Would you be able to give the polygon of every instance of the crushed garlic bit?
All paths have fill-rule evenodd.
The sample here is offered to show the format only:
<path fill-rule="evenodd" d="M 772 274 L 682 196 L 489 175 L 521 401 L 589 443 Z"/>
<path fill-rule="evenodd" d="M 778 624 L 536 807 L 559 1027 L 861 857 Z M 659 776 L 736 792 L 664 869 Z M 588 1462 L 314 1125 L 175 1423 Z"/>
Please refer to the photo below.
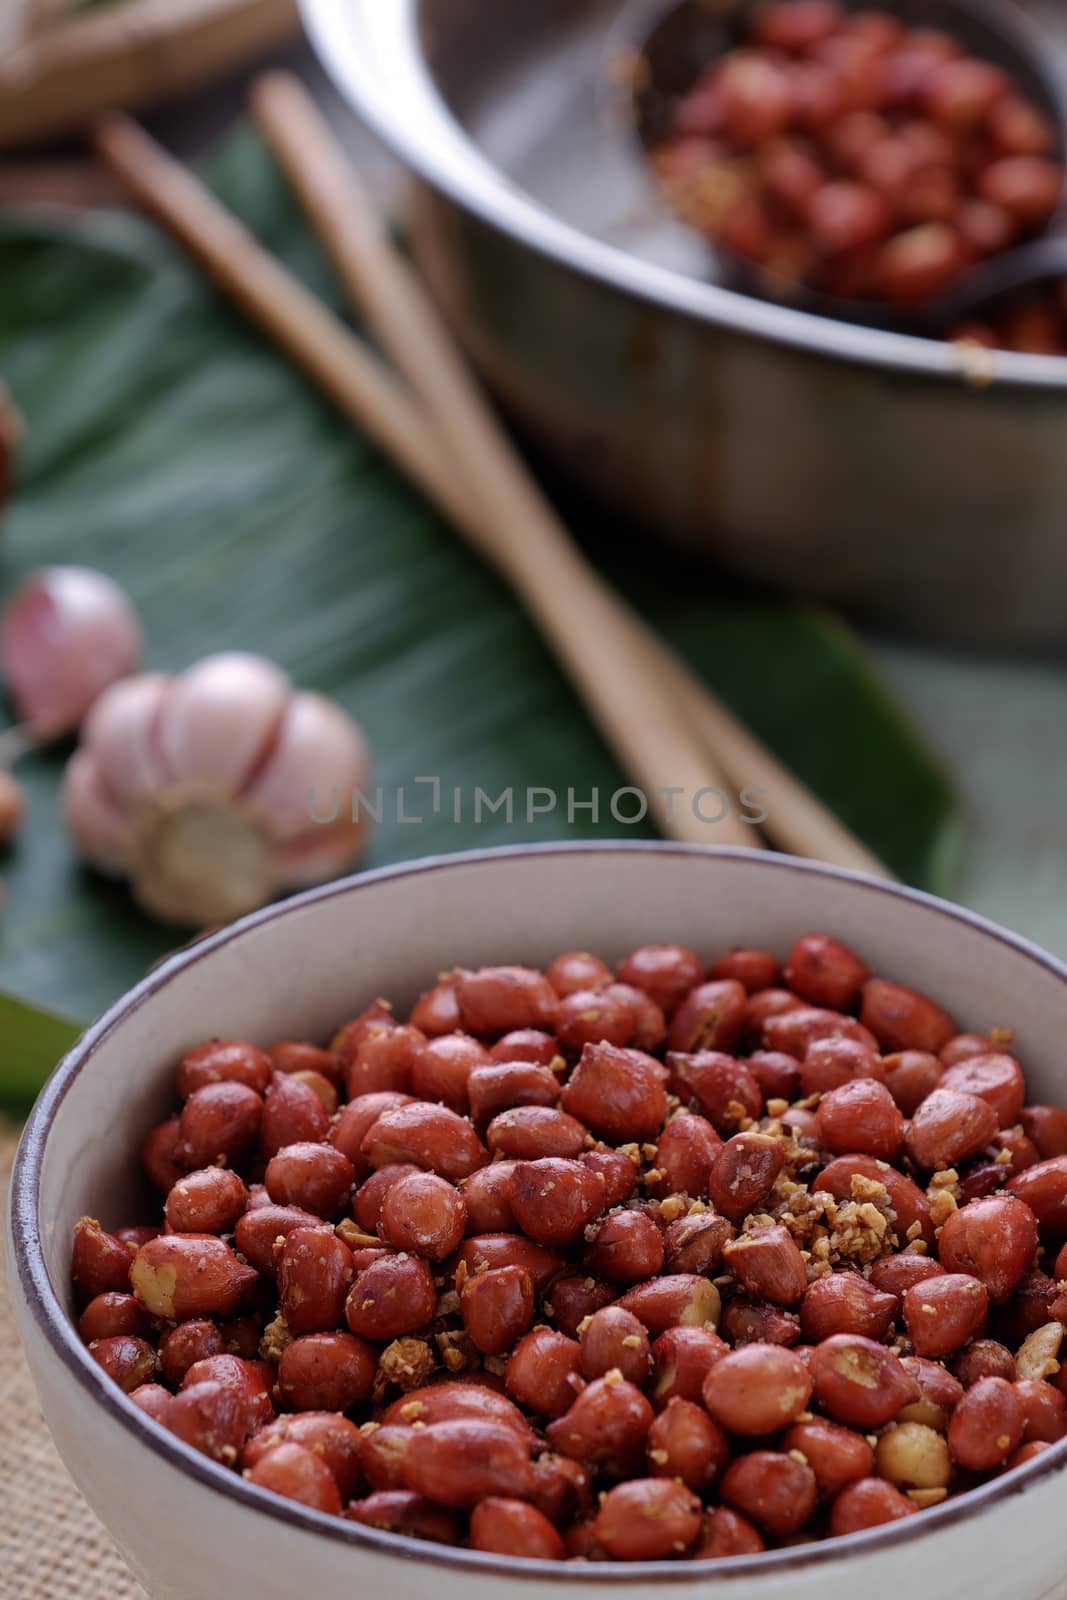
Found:
<path fill-rule="evenodd" d="M 428 1345 L 422 1340 L 410 1337 L 403 1337 L 393 1341 L 382 1352 L 379 1359 L 379 1369 L 387 1379 L 406 1392 L 422 1386 L 428 1378 L 435 1364 L 434 1358 Z"/>

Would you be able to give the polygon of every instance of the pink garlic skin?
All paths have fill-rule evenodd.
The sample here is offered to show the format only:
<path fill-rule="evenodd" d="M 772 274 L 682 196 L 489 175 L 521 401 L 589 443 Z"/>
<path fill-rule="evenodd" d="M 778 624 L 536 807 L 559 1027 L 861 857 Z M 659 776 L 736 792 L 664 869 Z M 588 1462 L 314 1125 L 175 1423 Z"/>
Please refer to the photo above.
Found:
<path fill-rule="evenodd" d="M 0 657 L 8 691 L 20 721 L 35 740 L 47 741 L 76 731 L 99 695 L 112 684 L 137 670 L 144 650 L 140 623 L 124 591 L 107 576 L 86 568 L 65 566 L 42 569 L 23 584 L 8 604 L 0 621 Z"/>
<path fill-rule="evenodd" d="M 188 918 L 175 906 L 173 885 L 164 894 L 137 882 L 138 875 L 155 871 L 152 860 L 145 864 L 145 842 L 163 822 L 205 805 L 263 842 L 266 864 L 261 885 L 240 910 L 249 910 L 282 890 L 324 881 L 347 868 L 364 842 L 368 824 L 350 822 L 352 792 L 368 788 L 369 754 L 361 730 L 340 706 L 320 695 L 295 691 L 277 665 L 256 656 L 230 652 L 206 659 L 175 679 L 149 673 L 117 683 L 100 697 L 84 726 L 81 744 L 65 772 L 63 800 L 66 825 L 81 854 L 102 871 L 133 874 L 135 893 L 152 908 L 167 905 L 167 918 L 198 926 L 229 910 L 227 902 L 213 918 L 212 884 L 190 899 Z M 339 819 L 328 825 L 315 823 L 313 813 L 330 807 L 336 794 Z"/>

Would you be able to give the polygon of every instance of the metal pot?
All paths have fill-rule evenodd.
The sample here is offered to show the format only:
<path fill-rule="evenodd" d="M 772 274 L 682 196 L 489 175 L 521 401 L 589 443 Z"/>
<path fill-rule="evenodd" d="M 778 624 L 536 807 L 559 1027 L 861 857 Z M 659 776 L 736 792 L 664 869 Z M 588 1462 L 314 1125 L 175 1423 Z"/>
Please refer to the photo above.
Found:
<path fill-rule="evenodd" d="M 362 0 L 302 0 L 311 38 L 345 95 L 419 175 L 414 238 L 421 265 L 465 345 L 508 410 L 551 460 L 614 511 L 744 577 L 843 604 L 877 621 L 958 641 L 1059 644 L 1067 617 L 1067 359 L 996 353 L 980 363 L 948 344 L 852 325 L 764 303 L 710 281 L 703 244 L 660 210 L 630 134 L 613 118 L 607 86 L 618 0 Z"/>

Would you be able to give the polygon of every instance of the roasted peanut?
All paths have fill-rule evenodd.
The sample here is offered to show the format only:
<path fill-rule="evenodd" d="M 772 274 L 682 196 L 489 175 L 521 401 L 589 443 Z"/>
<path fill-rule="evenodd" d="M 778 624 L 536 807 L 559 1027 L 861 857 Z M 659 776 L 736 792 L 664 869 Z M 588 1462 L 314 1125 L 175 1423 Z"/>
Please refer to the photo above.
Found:
<path fill-rule="evenodd" d="M 111 1380 L 127 1393 L 153 1381 L 159 1369 L 157 1353 L 145 1339 L 132 1335 L 122 1334 L 93 1340 L 88 1347 L 89 1353 Z"/>
<path fill-rule="evenodd" d="M 852 1427 L 867 1430 L 879 1427 L 891 1420 L 901 1408 L 918 1398 L 918 1385 L 892 1351 L 863 1336 L 840 1334 L 825 1340 L 815 1348 L 812 1360 L 812 1373 L 816 1398 L 820 1407 L 835 1420 Z"/>
<path fill-rule="evenodd" d="M 559 1254 L 519 1234 L 500 1233 L 474 1236 L 465 1240 L 446 1264 L 446 1271 L 453 1275 L 458 1285 L 462 1282 L 462 1275 L 505 1266 L 523 1267 L 529 1272 L 538 1293 L 543 1292 L 547 1284 L 562 1268 L 565 1262 Z"/>
<path fill-rule="evenodd" d="M 272 1203 L 246 1212 L 235 1224 L 234 1241 L 236 1248 L 257 1271 L 265 1277 L 275 1277 L 277 1270 L 277 1254 L 289 1233 L 298 1228 L 318 1228 L 326 1232 L 332 1231 L 329 1224 L 310 1212 L 294 1206 L 278 1206 Z"/>
<path fill-rule="evenodd" d="M 390 1091 L 407 1094 L 413 1091 L 413 1070 L 415 1061 L 427 1043 L 426 1035 L 418 1028 L 408 1025 L 397 1025 L 390 1021 L 370 1025 L 351 1054 L 346 1052 L 344 1072 L 348 1096 L 351 1101 L 365 1094 Z"/>
<path fill-rule="evenodd" d="M 474 1507 L 470 1523 L 470 1542 L 473 1549 L 515 1557 L 546 1560 L 562 1560 L 565 1554 L 563 1541 L 551 1522 L 537 1508 L 521 1500 L 491 1495 Z"/>
<path fill-rule="evenodd" d="M 597 990 L 606 986 L 613 980 L 610 968 L 599 958 L 586 952 L 570 951 L 557 956 L 546 970 L 546 977 L 553 990 L 561 998 L 580 990 Z"/>
<path fill-rule="evenodd" d="M 557 1158 L 545 1158 L 538 1160 L 517 1162 L 512 1175 L 510 1194 L 512 1209 L 520 1227 L 528 1236 L 545 1245 L 559 1247 L 572 1243 L 603 1207 L 605 1184 L 599 1176 L 577 1161 Z"/>
<path fill-rule="evenodd" d="M 82 1340 L 87 1344 L 104 1339 L 127 1335 L 142 1338 L 149 1333 L 149 1321 L 143 1308 L 131 1293 L 107 1292 L 94 1297 L 80 1317 L 78 1326 Z"/>
<path fill-rule="evenodd" d="M 998 1465 L 1014 1452 L 1022 1440 L 1026 1418 L 1024 1408 L 1012 1384 L 1001 1378 L 984 1377 L 968 1389 L 953 1411 L 948 1430 L 948 1446 L 952 1459 L 967 1470 L 986 1471 Z"/>
<path fill-rule="evenodd" d="M 749 1519 L 730 1507 L 720 1506 L 705 1513 L 698 1542 L 690 1551 L 691 1558 L 696 1560 L 726 1558 L 741 1555 L 757 1554 L 765 1550 L 765 1544 L 758 1530 Z"/>
<path fill-rule="evenodd" d="M 244 1448 L 241 1466 L 251 1468 L 281 1442 L 299 1444 L 322 1460 L 333 1477 L 345 1504 L 365 1488 L 362 1461 L 364 1444 L 357 1426 L 345 1417 L 330 1413 L 305 1412 L 278 1418 L 259 1430 Z"/>
<path fill-rule="evenodd" d="M 489 1054 L 479 1042 L 462 1032 L 438 1037 L 425 1043 L 414 1053 L 409 1085 L 416 1096 L 424 1100 L 441 1102 L 455 1112 L 462 1115 L 471 1110 L 469 1081 L 473 1073 L 489 1063 Z"/>
<path fill-rule="evenodd" d="M 674 1014 L 668 1032 L 668 1043 L 671 1050 L 685 1053 L 708 1052 L 731 1052 L 739 1040 L 748 1012 L 748 994 L 742 984 L 735 979 L 708 981 L 692 989 Z"/>
<path fill-rule="evenodd" d="M 707 1195 L 709 1177 L 721 1146 L 721 1141 L 712 1124 L 703 1116 L 680 1112 L 668 1122 L 658 1141 L 655 1164 L 656 1168 L 663 1175 L 656 1191 L 662 1195 L 685 1194 L 696 1200 Z"/>
<path fill-rule="evenodd" d="M 1038 1239 L 1034 1213 L 1023 1199 L 1010 1196 L 993 1196 L 971 1202 L 950 1215 L 941 1229 L 939 1251 L 942 1264 L 949 1273 L 968 1273 L 984 1285 L 993 1304 L 1003 1303 L 1020 1282 L 1036 1251 Z"/>
<path fill-rule="evenodd" d="M 643 1324 L 630 1312 L 617 1305 L 611 1305 L 596 1311 L 580 1328 L 580 1366 L 582 1375 L 587 1379 L 603 1377 L 613 1370 L 638 1387 L 643 1387 L 648 1380 L 651 1364 L 649 1339 Z"/>
<path fill-rule="evenodd" d="M 741 1132 L 728 1139 L 721 1149 L 710 1176 L 708 1188 L 709 1196 L 719 1211 L 736 1223 L 769 1195 L 784 1164 L 785 1154 L 781 1140 L 771 1135 L 753 1132 Z"/>
<path fill-rule="evenodd" d="M 560 1081 L 547 1066 L 519 1062 L 495 1063 L 475 1067 L 467 1081 L 468 1101 L 471 1114 L 476 1126 L 484 1127 L 500 1113 L 521 1106 L 535 1105 L 545 1107 L 555 1107 L 560 1095 Z"/>
<path fill-rule="evenodd" d="M 399 1250 L 411 1252 L 432 1260 L 441 1260 L 459 1246 L 467 1226 L 467 1211 L 463 1198 L 451 1184 L 434 1174 L 420 1171 L 403 1177 L 389 1187 L 382 1203 L 379 1224 L 381 1235 Z"/>
<path fill-rule="evenodd" d="M 888 1161 L 895 1157 L 903 1142 L 905 1127 L 903 1116 L 888 1089 L 876 1080 L 857 1078 L 824 1095 L 816 1114 L 820 1137 L 824 1148 L 834 1154 L 858 1153 Z"/>
<path fill-rule="evenodd" d="M 515 1429 L 499 1423 L 462 1419 L 431 1424 L 415 1431 L 404 1461 L 408 1487 L 430 1501 L 453 1508 L 469 1508 L 496 1494 L 523 1499 L 532 1487 L 532 1472 L 528 1446 Z"/>
<path fill-rule="evenodd" d="M 700 958 L 692 950 L 680 945 L 647 945 L 635 949 L 618 965 L 617 974 L 620 981 L 642 990 L 660 1007 L 667 1016 L 672 1016 L 691 991 L 701 983 L 704 975 Z"/>
<path fill-rule="evenodd" d="M 661 1408 L 676 1397 L 688 1400 L 700 1400 L 707 1372 L 730 1348 L 716 1333 L 707 1328 L 678 1326 L 667 1330 L 656 1338 L 652 1346 L 653 1378 L 649 1390 L 650 1397 L 657 1408 Z"/>
<path fill-rule="evenodd" d="M 650 1475 L 680 1480 L 689 1488 L 699 1493 L 723 1470 L 731 1455 L 729 1442 L 721 1427 L 697 1403 L 674 1397 L 658 1415 L 649 1430 L 647 1452 Z"/>
<path fill-rule="evenodd" d="M 235 1172 L 226 1168 L 210 1167 L 181 1177 L 170 1192 L 164 1209 L 168 1230 L 177 1233 L 224 1233 L 233 1227 L 245 1210 L 248 1194 L 245 1184 Z"/>
<path fill-rule="evenodd" d="M 186 1234 L 160 1237 L 143 1246 L 134 1259 L 130 1275 L 134 1294 L 152 1316 L 178 1321 L 208 1315 L 229 1315 L 257 1278 L 255 1269 L 241 1263 L 227 1244 L 215 1236 Z"/>
<path fill-rule="evenodd" d="M 213 1040 L 202 1044 L 187 1052 L 180 1062 L 177 1073 L 177 1092 L 183 1100 L 207 1084 L 224 1081 L 238 1082 L 263 1097 L 269 1086 L 275 1069 L 271 1057 L 253 1045 L 244 1041 Z"/>
<path fill-rule="evenodd" d="M 553 1034 L 535 1029 L 519 1029 L 505 1035 L 494 1044 L 489 1053 L 491 1062 L 509 1065 L 528 1064 L 549 1067 L 560 1059 L 558 1041 Z"/>
<path fill-rule="evenodd" d="M 244 1472 L 246 1480 L 256 1486 L 328 1514 L 339 1516 L 342 1510 L 342 1499 L 335 1480 L 322 1458 L 298 1443 L 283 1441 Z"/>
<path fill-rule="evenodd" d="M 971 1338 L 984 1321 L 988 1307 L 988 1295 L 984 1285 L 974 1276 L 956 1273 L 944 1273 L 908 1288 L 902 1299 L 903 1316 L 916 1354 L 925 1358 L 938 1358 L 950 1354 Z"/>
<path fill-rule="evenodd" d="M 812 1468 L 789 1455 L 769 1450 L 756 1450 L 735 1460 L 727 1469 L 721 1481 L 720 1491 L 723 1499 L 746 1515 L 765 1532 L 775 1537 L 786 1537 L 799 1531 L 814 1513 L 817 1497 L 817 1485 Z"/>
<path fill-rule="evenodd" d="M 667 1109 L 664 1069 L 658 1061 L 638 1050 L 617 1048 L 606 1044 L 590 1044 L 585 1047 L 578 1064 L 562 1091 L 561 1101 L 564 1111 L 577 1119 L 599 1137 L 616 1143 L 655 1138 L 663 1125 Z"/>
<path fill-rule="evenodd" d="M 263 1104 L 259 1138 L 260 1152 L 268 1162 L 285 1146 L 320 1141 L 328 1135 L 330 1120 L 326 1107 L 310 1087 L 293 1075 L 276 1074 Z"/>
<path fill-rule="evenodd" d="M 756 949 L 739 948 L 729 952 L 718 959 L 709 969 L 708 978 L 714 980 L 734 980 L 740 982 L 749 994 L 773 988 L 779 982 L 780 966 L 777 957 L 768 952 Z"/>
<path fill-rule="evenodd" d="M 836 1334 L 855 1334 L 878 1341 L 883 1338 L 898 1309 L 897 1294 L 884 1292 L 857 1272 L 842 1271 L 828 1274 L 816 1280 L 806 1291 L 799 1312 L 804 1337 L 814 1345 Z"/>
<path fill-rule="evenodd" d="M 728 1138 L 746 1119 L 758 1118 L 763 1108 L 763 1096 L 756 1079 L 743 1062 L 721 1052 L 705 1050 L 695 1054 L 670 1053 L 667 1058 L 676 1091 L 681 1099 L 694 1101 L 722 1138 Z"/>
<path fill-rule="evenodd" d="M 632 1284 L 654 1276 L 663 1267 L 665 1256 L 664 1236 L 655 1222 L 640 1210 L 617 1209 L 611 1212 L 597 1225 L 584 1259 L 585 1265 L 593 1276 L 617 1284 Z"/>
<path fill-rule="evenodd" d="M 180 1130 L 174 1158 L 188 1169 L 198 1169 L 221 1162 L 234 1163 L 256 1142 L 264 1109 L 263 1097 L 242 1083 L 222 1080 L 194 1090 L 186 1101 L 180 1117 Z"/>
<path fill-rule="evenodd" d="M 388 1111 L 373 1124 L 362 1139 L 361 1151 L 375 1168 L 391 1163 L 410 1162 L 454 1182 L 467 1176 L 487 1161 L 487 1155 L 469 1122 L 446 1107 L 414 1101 Z"/>
<path fill-rule="evenodd" d="M 349 1505 L 344 1514 L 348 1519 L 393 1532 L 446 1544 L 456 1544 L 458 1534 L 455 1517 L 444 1508 L 411 1491 L 405 1490 L 374 1493 Z"/>
<path fill-rule="evenodd" d="M 581 1350 L 577 1341 L 547 1327 L 534 1328 L 517 1342 L 509 1359 L 506 1374 L 506 1390 L 517 1401 L 539 1415 L 552 1418 L 562 1415 L 569 1407 L 583 1383 L 580 1371 Z"/>
<path fill-rule="evenodd" d="M 106 1293 L 129 1293 L 135 1251 L 131 1246 L 102 1229 L 98 1221 L 84 1216 L 75 1227 L 72 1260 L 72 1274 L 77 1291 L 88 1301 Z"/>
<path fill-rule="evenodd" d="M 594 1536 L 609 1556 L 621 1560 L 653 1560 L 684 1553 L 699 1535 L 701 1521 L 700 1500 L 684 1485 L 660 1477 L 621 1483 L 609 1491 L 602 1502 L 594 1524 Z"/>
<path fill-rule="evenodd" d="M 466 1232 L 473 1235 L 489 1233 L 517 1232 L 518 1226 L 510 1201 L 511 1179 L 517 1163 L 509 1160 L 502 1160 L 481 1168 L 462 1181 L 458 1191 L 463 1201 L 467 1217 Z"/>
<path fill-rule="evenodd" d="M 433 1319 L 436 1302 L 436 1291 L 430 1268 L 422 1258 L 404 1254 L 379 1258 L 358 1273 L 345 1302 L 345 1316 L 352 1333 L 364 1339 L 385 1342 L 415 1331 Z"/>
<path fill-rule="evenodd" d="M 795 1422 L 782 1437 L 781 1448 L 787 1455 L 797 1451 L 803 1456 L 814 1473 L 820 1494 L 827 1499 L 832 1499 L 849 1484 L 872 1474 L 874 1469 L 874 1453 L 868 1440 L 861 1434 L 821 1418 Z"/>
<path fill-rule="evenodd" d="M 498 1356 L 512 1349 L 517 1341 L 529 1328 L 534 1313 L 534 1286 L 529 1270 L 519 1266 L 505 1266 L 466 1277 L 460 1292 L 460 1307 L 465 1329 L 479 1350 L 485 1355 Z"/>
<path fill-rule="evenodd" d="M 296 1228 L 287 1235 L 278 1260 L 278 1284 L 281 1309 L 287 1325 L 294 1334 L 328 1332 L 340 1326 L 347 1296 L 355 1275 L 352 1253 L 338 1236 L 315 1228 Z"/>
<path fill-rule="evenodd" d="M 1067 1156 L 1057 1156 L 1029 1168 L 1011 1179 L 1007 1187 L 1010 1193 L 1025 1203 L 1035 1216 L 1040 1227 L 1048 1233 L 1060 1238 L 1067 1234 Z"/>
<path fill-rule="evenodd" d="M 475 972 L 459 972 L 455 978 L 456 996 L 463 1027 L 480 1038 L 496 1039 L 514 1030 L 527 1028 L 552 1029 L 558 998 L 545 976 L 533 969 L 514 966 L 485 967 Z"/>
<path fill-rule="evenodd" d="M 832 1537 L 839 1537 L 873 1528 L 914 1514 L 918 1511 L 914 1503 L 884 1479 L 867 1477 L 845 1487 L 834 1500 L 831 1510 L 830 1529 Z"/>
<path fill-rule="evenodd" d="M 264 1181 L 271 1200 L 278 1205 L 299 1207 L 327 1220 L 336 1218 L 350 1200 L 355 1184 L 355 1172 L 351 1163 L 335 1146 L 305 1142 L 285 1146 L 273 1156 L 267 1166 Z"/>
<path fill-rule="evenodd" d="M 785 985 L 813 1005 L 836 1011 L 848 1011 L 855 1003 L 870 973 L 866 965 L 851 949 L 829 935 L 816 933 L 803 936 L 794 945 L 785 963 L 783 978 Z"/>
<path fill-rule="evenodd" d="M 362 1095 L 343 1106 L 328 1132 L 328 1141 L 345 1155 L 362 1179 L 371 1169 L 361 1151 L 362 1140 L 372 1125 L 387 1111 L 411 1103 L 411 1096 L 394 1091 L 381 1091 L 377 1093 Z"/>
<path fill-rule="evenodd" d="M 283 1406 L 292 1411 L 344 1411 L 370 1394 L 378 1364 L 377 1354 L 371 1345 L 350 1334 L 337 1332 L 306 1335 L 296 1339 L 282 1351 L 278 1369 L 278 1388 Z"/>
<path fill-rule="evenodd" d="M 712 1365 L 705 1378 L 702 1390 L 703 1402 L 711 1416 L 729 1432 L 745 1436 L 759 1436 L 776 1432 L 794 1422 L 806 1408 L 812 1393 L 812 1380 L 803 1361 L 791 1351 L 776 1345 L 754 1343 L 728 1353 Z"/>
<path fill-rule="evenodd" d="M 161 1420 L 168 1429 L 193 1448 L 221 1463 L 233 1466 L 252 1430 L 252 1420 L 247 1398 L 240 1390 L 216 1381 L 208 1381 L 184 1389 L 174 1397 Z"/>
<path fill-rule="evenodd" d="M 863 1025 L 875 1035 L 883 1049 L 890 1052 L 911 1049 L 923 1050 L 936 1055 L 957 1032 L 951 1019 L 928 998 L 904 986 L 874 977 L 864 985 L 860 1018 Z"/>
<path fill-rule="evenodd" d="M 666 1271 L 671 1274 L 680 1273 L 714 1276 L 721 1263 L 725 1246 L 734 1238 L 734 1228 L 726 1218 L 710 1212 L 697 1212 L 680 1218 L 669 1224 L 663 1239 Z"/>
<path fill-rule="evenodd" d="M 547 1425 L 546 1436 L 552 1449 L 614 1477 L 626 1477 L 638 1471 L 643 1457 L 647 1435 L 653 1420 L 652 1407 L 639 1389 L 615 1372 L 590 1383 L 576 1398 L 565 1414 Z"/>
<path fill-rule="evenodd" d="M 795 1303 L 805 1294 L 808 1284 L 806 1264 L 797 1245 L 785 1227 L 776 1224 L 757 1226 L 726 1244 L 723 1254 L 726 1265 L 748 1291 L 775 1305 L 787 1306 Z"/>
<path fill-rule="evenodd" d="M 443 980 L 420 996 L 410 1014 L 410 1023 L 429 1037 L 435 1037 L 459 1030 L 461 1022 L 455 984 L 450 980 Z"/>
<path fill-rule="evenodd" d="M 554 1107 L 524 1105 L 501 1112 L 491 1120 L 486 1131 L 486 1143 L 494 1156 L 519 1161 L 530 1161 L 549 1158 L 574 1159 L 584 1151 L 588 1131 L 576 1118 Z"/>
<path fill-rule="evenodd" d="M 629 1290 L 617 1303 L 635 1315 L 654 1338 L 671 1326 L 717 1327 L 721 1310 L 721 1299 L 717 1288 L 711 1281 L 699 1276 L 681 1273 L 654 1279 Z"/>

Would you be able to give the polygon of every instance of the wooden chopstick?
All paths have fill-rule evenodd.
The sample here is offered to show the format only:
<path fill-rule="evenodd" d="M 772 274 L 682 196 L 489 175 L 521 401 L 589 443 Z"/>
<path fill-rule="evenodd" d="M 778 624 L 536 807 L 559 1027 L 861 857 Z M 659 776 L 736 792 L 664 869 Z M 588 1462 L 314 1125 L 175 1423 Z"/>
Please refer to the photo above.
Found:
<path fill-rule="evenodd" d="M 525 593 L 544 584 L 550 597 L 555 595 L 554 560 L 568 537 L 536 488 L 489 407 L 466 362 L 418 279 L 371 205 L 344 151 L 303 85 L 289 73 L 272 73 L 260 79 L 251 98 L 256 119 L 354 302 L 426 410 L 461 474 L 477 490 L 477 528 L 463 527 Z M 623 645 L 674 699 L 737 793 L 744 788 L 762 789 L 770 806 L 765 831 L 786 849 L 886 877 L 886 868 L 777 760 L 642 621 L 617 601 L 611 623 Z"/>
<path fill-rule="evenodd" d="M 115 115 L 101 125 L 96 140 L 99 154 L 149 210 L 174 233 L 224 290 L 366 431 L 371 434 L 423 491 L 461 525 L 480 530 L 483 525 L 438 436 L 401 384 L 321 302 L 293 278 L 208 191 L 129 119 Z M 754 827 L 743 822 L 733 804 L 723 821 L 709 825 L 690 804 L 675 805 L 671 789 L 693 796 L 703 789 L 727 791 L 725 778 L 696 739 L 668 689 L 647 674 L 626 646 L 616 622 L 621 604 L 582 561 L 559 528 L 551 530 L 552 551 L 533 560 L 496 562 L 517 588 L 570 675 L 621 764 L 647 798 L 650 813 L 668 836 L 695 843 L 762 844 Z M 479 537 L 479 548 L 492 558 L 491 543 Z"/>
<path fill-rule="evenodd" d="M 202 185 L 126 118 L 112 118 L 100 127 L 96 146 L 108 166 L 192 253 L 224 291 L 363 429 L 374 436 L 391 457 L 467 536 L 477 549 L 519 587 L 513 566 L 514 540 L 503 540 L 471 493 L 428 417 L 402 385 L 331 312 L 275 261 Z M 589 608 L 584 625 L 596 619 L 611 662 L 638 663 L 643 676 L 653 670 L 661 701 L 667 695 L 684 718 L 686 729 L 706 746 L 699 763 L 699 786 L 739 790 L 744 786 L 763 789 L 770 808 L 767 831 L 784 848 L 887 877 L 886 869 L 715 699 L 695 675 L 588 570 L 561 529 L 556 529 L 568 572 L 584 585 Z M 606 726 L 595 697 L 579 677 L 579 687 L 624 764 L 636 777 L 648 761 L 633 762 L 629 733 Z M 312 160 L 300 188 L 322 191 L 327 222 L 338 199 L 335 181 L 355 182 L 343 156 L 325 189 L 309 175 L 324 169 Z M 670 812 L 669 799 L 657 816 L 664 833 L 708 843 L 708 829 Z M 555 596 L 536 590 L 527 603 L 554 644 Z M 754 828 L 738 823 L 716 827 L 714 842 L 761 843 Z M 322 131 L 335 163 L 339 153 L 331 135 L 320 129 L 303 128 L 304 137 Z M 707 753 L 709 745 L 730 775 L 724 782 Z M 333 242 L 325 222 L 321 230 L 331 251 Z M 652 775 L 653 786 L 665 783 L 661 771 Z"/>
<path fill-rule="evenodd" d="M 299 35 L 299 0 L 123 0 L 75 13 L 67 3 L 27 5 L 27 0 L 16 0 L 24 27 L 0 37 L 0 148 L 22 145 L 73 130 L 108 107 L 142 107 L 195 88 L 209 75 L 221 73 Z M 0 0 L 0 9 L 9 8 L 12 0 Z"/>

